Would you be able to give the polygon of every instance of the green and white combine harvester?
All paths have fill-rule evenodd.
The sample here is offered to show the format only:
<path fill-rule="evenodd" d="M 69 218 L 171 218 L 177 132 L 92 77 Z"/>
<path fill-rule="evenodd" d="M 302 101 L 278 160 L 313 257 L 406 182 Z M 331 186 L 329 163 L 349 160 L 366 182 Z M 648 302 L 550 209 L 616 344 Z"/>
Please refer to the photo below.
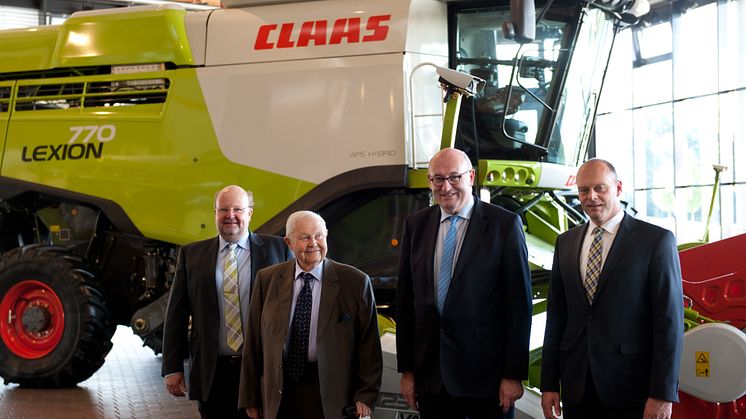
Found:
<path fill-rule="evenodd" d="M 152 6 L 77 12 L 61 25 L 0 31 L 0 333 L 0 374 L 6 382 L 31 387 L 65 387 L 87 380 L 103 363 L 117 325 L 127 325 L 159 354 L 163 319 L 179 246 L 214 235 L 213 196 L 225 184 L 239 184 L 255 193 L 253 231 L 282 235 L 287 215 L 302 208 L 317 211 L 328 221 L 330 257 L 363 269 L 373 279 L 383 326 L 393 327 L 398 245 L 405 216 L 431 204 L 426 171 L 429 158 L 443 146 L 464 149 L 477 167 L 476 195 L 516 212 L 524 219 L 536 301 L 530 375 L 517 417 L 539 416 L 536 403 L 548 275 L 556 235 L 585 220 L 563 194 L 573 190 L 576 166 L 585 159 L 609 56 L 618 30 L 638 18 L 640 0 L 552 1 L 535 5 L 531 1 L 357 0 L 282 1 L 226 0 L 222 9 L 189 13 L 177 6 Z M 416 417 L 399 395 L 392 335 L 384 332 L 385 362 L 383 392 L 375 417 Z"/>

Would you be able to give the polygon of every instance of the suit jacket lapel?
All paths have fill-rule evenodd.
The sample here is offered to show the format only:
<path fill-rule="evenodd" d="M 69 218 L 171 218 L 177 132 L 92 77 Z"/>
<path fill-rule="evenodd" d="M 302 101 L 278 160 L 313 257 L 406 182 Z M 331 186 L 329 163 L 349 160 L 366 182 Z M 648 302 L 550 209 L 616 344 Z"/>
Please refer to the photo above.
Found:
<path fill-rule="evenodd" d="M 596 298 L 600 295 L 604 285 L 613 273 L 616 266 L 622 258 L 625 250 L 631 242 L 634 234 L 635 226 L 635 220 L 625 213 L 618 231 L 615 237 L 608 254 L 606 260 L 603 265 L 599 280 Z"/>
<path fill-rule="evenodd" d="M 431 207 L 432 209 L 429 215 L 423 232 L 422 249 L 424 256 L 421 260 L 425 261 L 425 273 L 424 280 L 429 282 L 424 285 L 425 294 L 424 299 L 427 304 L 435 304 L 436 296 L 435 298 L 434 276 L 434 262 L 435 250 L 440 221 L 440 207 L 436 205 Z"/>
<path fill-rule="evenodd" d="M 321 295 L 317 323 L 317 341 L 318 343 L 331 319 L 332 315 L 339 291 L 339 279 L 333 266 L 333 262 L 328 259 L 324 260 Z"/>
<path fill-rule="evenodd" d="M 474 199 L 474 205 L 472 213 L 457 260 L 452 277 L 452 281 L 457 278 L 468 262 L 472 260 L 472 255 L 477 247 L 485 231 L 488 227 L 488 221 L 483 210 L 483 204 L 476 196 Z"/>
<path fill-rule="evenodd" d="M 290 313 L 292 304 L 294 287 L 295 273 L 295 261 L 293 260 L 284 263 L 288 266 L 279 274 L 279 278 L 271 279 L 274 283 L 269 286 L 275 289 L 275 293 L 271 294 L 265 298 L 275 298 L 276 308 L 280 314 L 281 323 L 280 330 L 285 332 L 280 337 L 284 345 L 288 338 L 290 321 Z"/>
<path fill-rule="evenodd" d="M 215 279 L 219 240 L 217 236 L 208 242 L 208 245 L 203 248 L 205 263 L 202 263 L 200 269 L 204 269 L 197 277 L 201 282 L 203 279 L 206 288 L 207 296 L 204 303 L 208 305 L 208 312 L 212 312 L 219 316 L 219 311 L 218 296 Z"/>
<path fill-rule="evenodd" d="M 568 254 L 573 256 L 567 258 L 570 262 L 570 272 L 574 273 L 574 278 L 571 282 L 573 291 L 578 299 L 584 303 L 587 307 L 591 306 L 588 300 L 585 287 L 581 273 L 580 256 L 582 252 L 582 248 L 589 224 L 587 222 L 583 227 L 572 231 L 575 233 L 569 236 L 569 241 Z"/>
<path fill-rule="evenodd" d="M 266 249 L 263 245 L 263 241 L 261 237 L 254 233 L 250 232 L 249 234 L 250 267 L 250 274 L 251 276 L 250 281 L 249 294 L 250 296 L 253 289 L 254 281 L 257 271 L 257 266 L 259 266 L 259 261 L 266 260 Z"/>

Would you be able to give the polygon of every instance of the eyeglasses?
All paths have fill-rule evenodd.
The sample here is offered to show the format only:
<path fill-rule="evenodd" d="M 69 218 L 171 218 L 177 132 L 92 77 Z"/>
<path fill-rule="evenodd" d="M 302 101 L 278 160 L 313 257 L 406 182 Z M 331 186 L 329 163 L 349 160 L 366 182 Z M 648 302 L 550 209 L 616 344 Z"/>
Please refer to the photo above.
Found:
<path fill-rule="evenodd" d="M 438 175 L 432 176 L 428 176 L 428 179 L 436 186 L 442 186 L 448 179 L 449 184 L 453 186 L 458 185 L 463 175 L 470 172 L 470 170 L 466 171 L 458 174 L 450 175 L 446 177 Z"/>
<path fill-rule="evenodd" d="M 222 215 L 225 215 L 232 211 L 232 212 L 240 215 L 244 213 L 248 208 L 236 207 L 233 208 L 219 208 L 218 207 L 217 212 Z"/>

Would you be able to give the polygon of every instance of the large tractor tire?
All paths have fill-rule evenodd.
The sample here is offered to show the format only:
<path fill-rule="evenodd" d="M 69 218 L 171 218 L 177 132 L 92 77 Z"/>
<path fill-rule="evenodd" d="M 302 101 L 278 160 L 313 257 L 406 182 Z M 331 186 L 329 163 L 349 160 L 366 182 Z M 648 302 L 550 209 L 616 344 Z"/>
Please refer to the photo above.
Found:
<path fill-rule="evenodd" d="M 17 383 L 25 387 L 54 388 L 72 386 L 88 378 L 103 365 L 105 357 L 112 347 L 111 339 L 116 325 L 112 325 L 103 296 L 92 284 L 93 275 L 83 267 L 82 260 L 61 247 L 41 245 L 36 244 L 15 249 L 3 254 L 0 261 L 0 374 L 6 383 Z"/>

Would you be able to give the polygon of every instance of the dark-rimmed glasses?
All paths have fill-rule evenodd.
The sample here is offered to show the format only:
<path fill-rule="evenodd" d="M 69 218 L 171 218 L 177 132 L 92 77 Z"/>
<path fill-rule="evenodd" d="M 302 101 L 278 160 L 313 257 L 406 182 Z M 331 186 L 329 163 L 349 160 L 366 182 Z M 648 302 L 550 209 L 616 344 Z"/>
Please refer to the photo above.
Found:
<path fill-rule="evenodd" d="M 461 179 L 464 174 L 469 173 L 470 169 L 466 171 L 458 174 L 450 175 L 446 177 L 438 175 L 432 176 L 428 176 L 429 181 L 433 183 L 436 186 L 442 186 L 448 179 L 449 184 L 453 186 L 458 185 Z"/>

